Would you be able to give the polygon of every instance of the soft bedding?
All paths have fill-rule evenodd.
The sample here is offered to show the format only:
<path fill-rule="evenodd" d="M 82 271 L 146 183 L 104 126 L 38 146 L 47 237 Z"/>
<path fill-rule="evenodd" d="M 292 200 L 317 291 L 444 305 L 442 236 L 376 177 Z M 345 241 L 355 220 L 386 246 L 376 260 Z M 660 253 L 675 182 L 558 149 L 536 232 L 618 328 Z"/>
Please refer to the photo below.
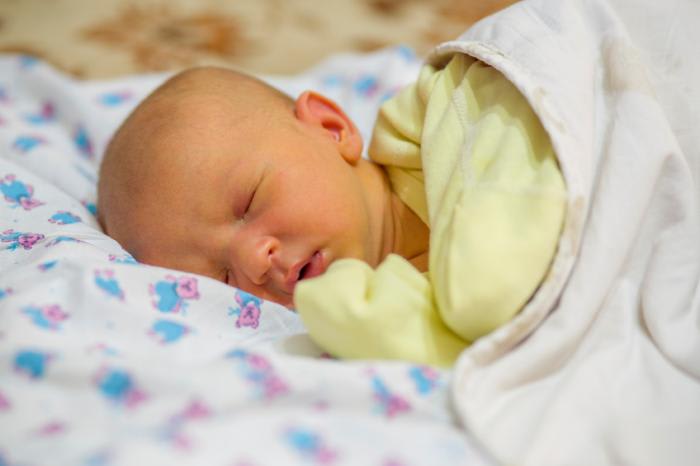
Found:
<path fill-rule="evenodd" d="M 437 65 L 456 53 L 468 54 L 498 69 L 524 94 L 550 137 L 567 183 L 567 219 L 549 275 L 519 315 L 463 352 L 452 372 L 403 363 L 334 361 L 310 344 L 295 314 L 203 277 L 137 264 L 98 229 L 94 216 L 95 172 L 106 140 L 136 101 L 165 77 L 144 76 L 99 83 L 76 83 L 28 57 L 6 57 L 0 63 L 0 221 L 0 464 L 342 464 L 413 465 L 504 463 L 540 465 L 559 464 L 695 464 L 700 456 L 700 163 L 700 69 L 695 48 L 700 38 L 694 24 L 700 8 L 695 1 L 525 0 L 475 25 L 457 40 L 440 45 L 427 60 Z M 341 101 L 367 136 L 379 101 L 416 76 L 418 63 L 402 48 L 370 56 L 341 57 L 299 77 L 272 81 L 293 93 L 312 86 Z"/>
<path fill-rule="evenodd" d="M 202 465 L 345 465 L 486 464 L 489 459 L 460 429 L 449 405 L 450 372 L 404 363 L 351 363 L 332 360 L 310 343 L 297 315 L 284 308 L 203 277 L 139 264 L 100 230 L 95 218 L 95 183 L 100 157 L 111 133 L 139 100 L 165 79 L 165 75 L 128 77 L 107 82 L 78 82 L 25 55 L 0 58 L 0 413 L 0 465 L 132 465 L 183 464 Z M 409 50 L 399 47 L 371 55 L 339 56 L 299 76 L 268 79 L 292 95 L 312 87 L 339 101 L 368 136 L 378 104 L 416 76 L 419 63 Z M 192 179 L 192 189 L 200 189 L 202 180 Z"/>

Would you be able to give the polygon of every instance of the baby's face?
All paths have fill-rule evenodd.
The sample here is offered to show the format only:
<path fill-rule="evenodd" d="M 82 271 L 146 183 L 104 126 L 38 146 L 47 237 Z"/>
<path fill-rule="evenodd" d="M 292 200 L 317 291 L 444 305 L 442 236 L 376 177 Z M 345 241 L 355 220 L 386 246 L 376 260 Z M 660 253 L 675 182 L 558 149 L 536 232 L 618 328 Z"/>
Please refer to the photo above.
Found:
<path fill-rule="evenodd" d="M 348 157 L 341 143 L 352 136 L 339 120 L 321 124 L 312 120 L 326 102 L 318 95 L 304 94 L 306 108 L 290 107 L 289 115 L 270 118 L 269 112 L 251 110 L 242 118 L 240 112 L 231 110 L 228 99 L 201 97 L 179 106 L 179 118 L 185 115 L 176 132 L 152 133 L 154 140 L 149 141 L 149 162 L 137 161 L 140 182 L 122 194 L 103 204 L 105 229 L 141 262 L 202 274 L 270 300 L 291 306 L 294 288 L 299 280 L 320 275 L 335 259 L 351 257 L 375 263 L 380 240 L 372 229 L 371 208 L 357 170 L 359 153 Z M 128 202 L 129 210 L 109 208 L 115 202 Z M 108 176 L 118 163 L 106 166 L 101 176 Z M 361 151 L 361 144 L 352 148 Z"/>

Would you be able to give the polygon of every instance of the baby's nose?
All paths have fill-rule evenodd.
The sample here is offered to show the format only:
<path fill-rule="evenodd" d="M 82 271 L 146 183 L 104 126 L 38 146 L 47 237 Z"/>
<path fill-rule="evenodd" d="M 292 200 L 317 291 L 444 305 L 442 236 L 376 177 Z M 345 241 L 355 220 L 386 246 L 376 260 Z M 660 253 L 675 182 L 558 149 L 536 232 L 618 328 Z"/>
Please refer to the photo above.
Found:
<path fill-rule="evenodd" d="M 252 283 L 259 286 L 264 284 L 269 278 L 269 274 L 273 264 L 273 256 L 278 252 L 279 246 L 279 241 L 275 238 L 271 236 L 260 236 L 251 242 L 249 251 L 241 251 L 241 255 L 246 256 L 250 259 L 244 262 L 246 269 L 244 272 Z"/>

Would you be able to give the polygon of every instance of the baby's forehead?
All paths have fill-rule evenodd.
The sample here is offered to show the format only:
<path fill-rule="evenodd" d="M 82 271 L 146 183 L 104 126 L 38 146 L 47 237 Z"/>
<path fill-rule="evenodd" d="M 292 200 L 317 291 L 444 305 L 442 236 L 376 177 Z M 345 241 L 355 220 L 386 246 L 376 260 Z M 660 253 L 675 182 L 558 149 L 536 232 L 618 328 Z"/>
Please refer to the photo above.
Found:
<path fill-rule="evenodd" d="M 208 176 L 221 170 L 238 159 L 242 147 L 255 147 L 255 141 L 250 138 L 252 121 L 232 111 L 230 107 L 220 101 L 204 98 L 206 99 L 185 99 L 177 104 L 177 111 L 167 111 L 159 117 L 167 120 L 162 124 L 155 123 L 152 129 L 142 128 L 140 137 L 146 136 L 149 140 L 146 160 L 158 170 L 153 170 L 153 175 L 158 177 L 160 173 L 166 173 L 172 176 L 191 174 L 193 170 Z"/>
<path fill-rule="evenodd" d="M 143 108 L 139 109 L 140 117 L 129 123 L 124 135 L 130 145 L 137 144 L 147 153 L 146 161 L 159 162 L 161 152 L 169 153 L 171 158 L 181 151 L 203 150 L 207 146 L 226 143 L 226 134 L 231 134 L 235 127 L 240 125 L 243 119 L 229 102 L 207 95 L 189 95 L 185 96 L 172 96 L 165 99 L 143 103 Z"/>
<path fill-rule="evenodd" d="M 291 112 L 279 103 L 279 95 L 267 96 L 268 87 L 262 83 L 252 83 L 235 79 L 223 79 L 217 72 L 213 78 L 209 73 L 194 73 L 198 76 L 183 84 L 176 77 L 143 102 L 137 113 L 141 116 L 131 123 L 133 141 L 143 141 L 148 147 L 142 146 L 152 167 L 157 166 L 158 170 L 152 172 L 155 177 L 162 169 L 172 173 L 190 170 L 195 164 L 203 172 L 217 169 L 216 164 L 222 165 L 220 157 L 225 156 L 227 166 L 243 155 L 243 151 L 254 152 L 261 139 L 274 139 L 273 133 L 282 126 L 281 122 L 289 118 L 281 115 Z"/>

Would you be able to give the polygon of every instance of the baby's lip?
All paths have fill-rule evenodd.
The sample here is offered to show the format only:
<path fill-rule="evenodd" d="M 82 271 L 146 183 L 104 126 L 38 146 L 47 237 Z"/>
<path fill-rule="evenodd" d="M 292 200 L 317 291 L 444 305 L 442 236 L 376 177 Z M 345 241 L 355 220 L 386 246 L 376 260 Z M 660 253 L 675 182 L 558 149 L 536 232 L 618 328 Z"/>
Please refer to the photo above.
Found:
<path fill-rule="evenodd" d="M 327 266 L 324 254 L 320 251 L 316 251 L 312 256 L 305 270 L 303 270 L 303 275 L 302 279 L 312 278 L 320 275 L 324 273 Z"/>
<path fill-rule="evenodd" d="M 285 282 L 285 288 L 288 293 L 292 294 L 298 281 L 318 276 L 325 272 L 327 266 L 324 254 L 320 251 L 315 251 L 310 258 L 296 262 L 288 272 Z"/>

